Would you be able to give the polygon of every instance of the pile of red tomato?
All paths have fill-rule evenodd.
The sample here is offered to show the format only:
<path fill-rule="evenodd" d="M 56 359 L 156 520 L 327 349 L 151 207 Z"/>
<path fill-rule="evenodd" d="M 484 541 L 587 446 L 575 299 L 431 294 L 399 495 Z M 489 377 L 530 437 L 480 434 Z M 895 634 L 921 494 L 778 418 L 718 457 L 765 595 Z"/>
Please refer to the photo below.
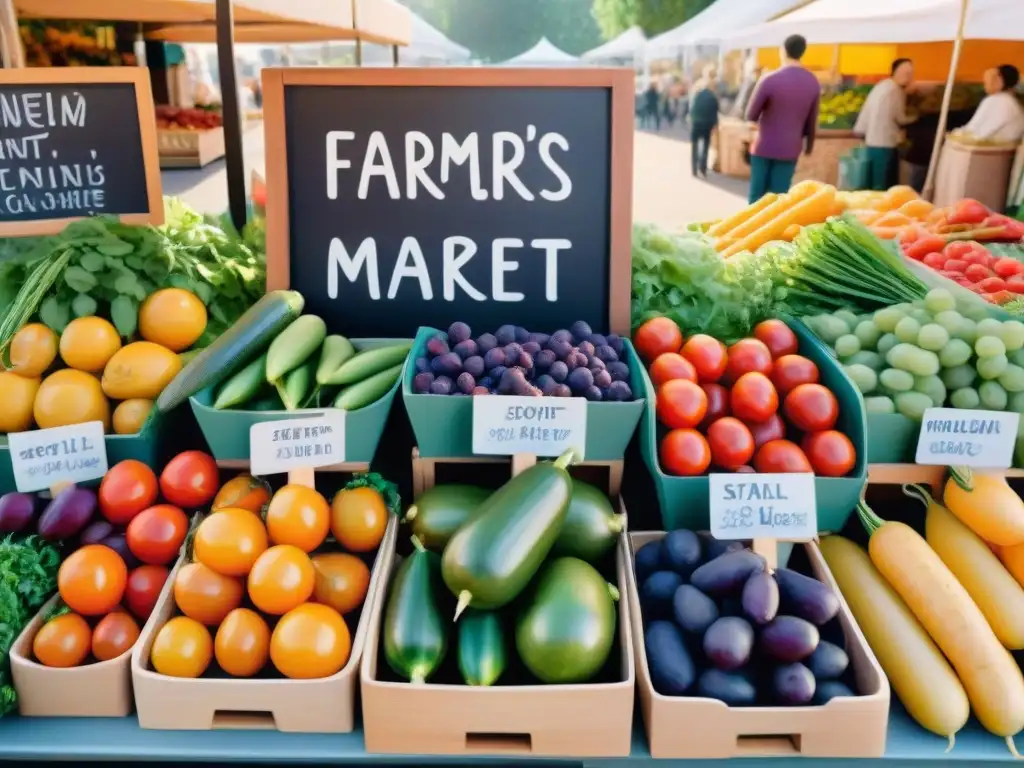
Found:
<path fill-rule="evenodd" d="M 110 469 L 101 482 L 98 493 L 98 508 L 103 519 L 92 524 L 82 535 L 85 540 L 101 539 L 109 543 L 125 542 L 116 548 L 100 543 L 85 543 L 67 557 L 58 570 L 58 591 L 64 606 L 39 629 L 31 644 L 36 660 L 48 667 L 73 667 L 88 663 L 113 659 L 129 651 L 140 635 L 140 626 L 150 615 L 185 540 L 190 523 L 186 511 L 207 505 L 217 491 L 218 474 L 215 462 L 208 454 L 189 450 L 170 460 L 159 477 L 147 465 L 135 460 L 122 461 Z"/>
<path fill-rule="evenodd" d="M 978 294 L 989 303 L 1002 305 L 1024 293 L 1024 264 L 1010 257 L 997 257 L 976 241 L 957 241 L 949 242 L 941 236 L 924 235 L 913 240 L 901 242 L 905 255 L 920 262 L 936 271 L 941 275 Z"/>
<path fill-rule="evenodd" d="M 660 467 L 669 474 L 684 476 L 702 475 L 714 466 L 716 471 L 751 472 L 813 472 L 819 475 L 837 477 L 847 475 L 856 465 L 856 450 L 847 436 L 834 428 L 840 411 L 836 397 L 819 382 L 819 371 L 814 362 L 798 354 L 798 341 L 792 330 L 781 320 L 767 320 L 755 327 L 752 338 L 743 339 L 728 347 L 712 336 L 697 334 L 684 341 L 678 326 L 667 318 L 654 318 L 640 326 L 633 341 L 640 355 L 648 362 L 648 371 L 656 391 L 656 411 L 659 422 L 667 429 L 659 440 Z"/>

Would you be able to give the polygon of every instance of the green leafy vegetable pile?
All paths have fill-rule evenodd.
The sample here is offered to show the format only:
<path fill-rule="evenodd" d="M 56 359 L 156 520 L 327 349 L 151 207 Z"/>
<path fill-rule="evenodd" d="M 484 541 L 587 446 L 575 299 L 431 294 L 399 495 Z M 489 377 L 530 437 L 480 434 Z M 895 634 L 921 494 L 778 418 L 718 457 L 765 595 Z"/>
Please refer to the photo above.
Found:
<path fill-rule="evenodd" d="M 18 538 L 11 534 L 0 542 L 0 717 L 16 709 L 17 697 L 10 678 L 9 652 L 19 633 L 56 589 L 58 571 L 61 558 L 56 548 L 37 536 Z"/>
<path fill-rule="evenodd" d="M 97 314 L 109 318 L 124 338 L 129 339 L 136 331 L 139 305 L 155 290 L 167 287 L 180 287 L 194 292 L 207 306 L 209 320 L 206 332 L 196 345 L 203 347 L 223 332 L 265 292 L 265 253 L 252 247 L 263 244 L 262 222 L 246 225 L 244 232 L 225 231 L 175 199 L 165 200 L 165 224 L 159 227 L 126 225 L 106 216 L 73 222 L 57 236 L 12 242 L 0 240 L 0 348 L 5 347 L 19 328 L 36 317 L 59 334 L 73 317 Z"/>

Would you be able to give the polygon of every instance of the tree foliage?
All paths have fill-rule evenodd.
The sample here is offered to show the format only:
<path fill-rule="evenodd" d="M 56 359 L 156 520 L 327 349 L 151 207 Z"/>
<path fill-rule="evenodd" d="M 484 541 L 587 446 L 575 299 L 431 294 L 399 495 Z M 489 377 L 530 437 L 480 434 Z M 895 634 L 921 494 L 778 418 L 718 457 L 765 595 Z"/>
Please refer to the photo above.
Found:
<path fill-rule="evenodd" d="M 712 4 L 715 0 L 593 0 L 593 15 L 605 39 L 611 39 L 633 26 L 640 26 L 648 36 L 656 35 L 678 26 L 698 14 Z"/>

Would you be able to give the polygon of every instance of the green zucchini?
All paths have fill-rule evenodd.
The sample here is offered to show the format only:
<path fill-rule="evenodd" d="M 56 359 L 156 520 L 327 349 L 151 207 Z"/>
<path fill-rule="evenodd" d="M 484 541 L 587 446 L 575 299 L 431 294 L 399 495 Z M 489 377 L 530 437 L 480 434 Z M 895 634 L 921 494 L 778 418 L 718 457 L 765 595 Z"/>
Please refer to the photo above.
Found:
<path fill-rule="evenodd" d="M 518 619 L 515 636 L 517 652 L 527 669 L 543 682 L 550 684 L 570 684 L 588 682 L 599 672 L 608 660 L 615 639 L 617 589 L 611 585 L 589 564 L 577 558 L 566 558 L 551 560 L 538 577 L 536 588 L 527 606 Z"/>
<path fill-rule="evenodd" d="M 371 376 L 399 364 L 404 363 L 412 344 L 408 341 L 400 344 L 378 347 L 360 352 L 340 366 L 325 381 L 319 382 L 323 385 L 351 385 L 366 379 Z"/>
<path fill-rule="evenodd" d="M 458 635 L 458 665 L 466 684 L 473 686 L 491 686 L 498 680 L 505 670 L 507 662 L 503 624 L 499 613 L 492 611 L 478 611 L 470 608 L 459 622 Z"/>
<path fill-rule="evenodd" d="M 302 407 L 310 391 L 313 384 L 316 363 L 312 360 L 308 360 L 285 375 L 283 379 L 275 383 L 275 388 L 282 402 L 287 410 L 296 410 Z"/>
<path fill-rule="evenodd" d="M 244 404 L 253 398 L 264 384 L 266 354 L 263 354 L 234 374 L 221 385 L 213 404 L 214 409 L 219 410 L 231 408 Z"/>
<path fill-rule="evenodd" d="M 373 404 L 385 396 L 390 389 L 395 385 L 405 364 L 399 364 L 371 376 L 341 390 L 336 397 L 333 404 L 335 408 L 339 408 L 348 411 L 354 411 Z"/>
<path fill-rule="evenodd" d="M 266 379 L 270 384 L 276 384 L 289 372 L 303 364 L 320 346 L 326 335 L 326 323 L 317 315 L 304 315 L 297 318 L 274 338 L 267 351 Z"/>
<path fill-rule="evenodd" d="M 590 563 L 596 563 L 612 549 L 620 533 L 625 529 L 626 518 L 625 514 L 616 514 L 606 494 L 595 486 L 578 480 L 573 480 L 573 491 L 564 523 L 552 549 L 552 555 L 576 557 Z"/>
<path fill-rule="evenodd" d="M 330 374 L 337 370 L 342 364 L 355 355 L 355 350 L 351 342 L 342 335 L 329 335 L 324 339 L 316 372 L 316 380 L 318 385 L 326 384 Z"/>
<path fill-rule="evenodd" d="M 407 510 L 403 522 L 410 523 L 412 532 L 423 544 L 429 550 L 441 552 L 457 530 L 480 510 L 483 503 L 493 491 L 475 486 L 459 484 L 447 484 L 437 486 L 424 492 L 412 507 Z"/>
<path fill-rule="evenodd" d="M 245 362 L 261 352 L 271 340 L 300 315 L 304 304 L 304 298 L 296 291 L 272 291 L 261 298 L 251 307 L 226 331 L 187 363 L 163 390 L 156 401 L 156 410 L 165 413 L 176 407 L 201 390 L 218 384 L 244 366 Z"/>
<path fill-rule="evenodd" d="M 383 625 L 383 642 L 386 661 L 394 672 L 413 683 L 423 683 L 437 670 L 446 655 L 448 640 L 448 625 L 440 611 L 437 599 L 439 584 L 439 558 L 437 554 L 427 551 L 416 538 L 412 537 L 414 552 L 400 564 L 393 578 Z"/>
<path fill-rule="evenodd" d="M 487 499 L 476 516 L 458 529 L 445 548 L 442 560 L 442 572 L 445 583 L 458 600 L 455 619 L 468 607 L 491 609 L 503 607 L 517 597 L 536 574 L 556 539 L 566 515 L 572 491 L 572 481 L 565 467 L 575 458 L 571 449 L 553 462 L 541 462 L 515 476 Z"/>

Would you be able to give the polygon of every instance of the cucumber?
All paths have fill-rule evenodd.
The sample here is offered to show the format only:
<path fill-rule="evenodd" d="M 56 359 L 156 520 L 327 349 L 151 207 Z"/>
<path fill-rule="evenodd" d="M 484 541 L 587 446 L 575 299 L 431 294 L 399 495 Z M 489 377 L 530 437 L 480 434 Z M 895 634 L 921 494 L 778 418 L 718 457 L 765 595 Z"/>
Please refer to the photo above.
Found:
<path fill-rule="evenodd" d="M 407 511 L 403 521 L 411 524 L 412 533 L 421 541 L 425 548 L 440 553 L 459 527 L 476 514 L 485 500 L 492 494 L 491 490 L 475 486 L 459 484 L 448 484 L 435 487 L 425 492 Z"/>
<path fill-rule="evenodd" d="M 350 412 L 373 404 L 385 396 L 394 385 L 401 374 L 404 364 L 398 364 L 343 389 L 339 392 L 334 401 L 333 406 Z"/>
<path fill-rule="evenodd" d="M 236 373 L 221 385 L 213 404 L 214 409 L 219 410 L 231 408 L 246 403 L 256 395 L 264 382 L 266 359 L 266 354 L 263 354 Z"/>
<path fill-rule="evenodd" d="M 304 305 L 304 299 L 298 292 L 281 290 L 268 293 L 262 297 L 226 331 L 187 363 L 163 390 L 156 401 L 156 409 L 163 413 L 170 411 L 201 390 L 219 383 L 244 366 L 245 362 L 263 350 L 266 344 L 299 316 Z"/>
<path fill-rule="evenodd" d="M 612 549 L 618 536 L 625 528 L 626 520 L 625 514 L 616 514 L 606 494 L 595 486 L 574 479 L 571 499 L 564 523 L 552 549 L 552 555 L 576 557 L 590 563 L 596 563 Z"/>
<path fill-rule="evenodd" d="M 569 684 L 587 682 L 598 674 L 607 661 L 615 639 L 617 589 L 611 585 L 589 564 L 577 558 L 564 557 L 551 561 L 538 576 L 536 589 L 528 605 L 519 618 L 516 629 L 516 647 L 523 664 L 542 682 L 550 684 Z"/>
<path fill-rule="evenodd" d="M 503 607 L 517 597 L 536 574 L 557 537 L 566 515 L 572 491 L 572 481 L 565 467 L 575 458 L 571 449 L 553 462 L 538 463 L 514 477 L 487 499 L 475 517 L 458 529 L 445 548 L 442 559 L 442 573 L 445 583 L 458 600 L 455 619 L 468 607 L 491 609 Z"/>
<path fill-rule="evenodd" d="M 275 384 L 275 388 L 286 410 L 296 410 L 302 407 L 311 389 L 315 374 L 315 361 L 308 360 L 285 375 L 283 379 Z"/>
<path fill-rule="evenodd" d="M 266 378 L 269 383 L 276 384 L 288 373 L 304 363 L 320 346 L 326 335 L 326 325 L 322 319 L 315 315 L 304 315 L 297 318 L 271 342 L 267 352 Z"/>
<path fill-rule="evenodd" d="M 269 411 L 284 410 L 284 406 L 276 392 L 258 399 L 249 404 L 247 410 L 252 411 Z"/>
<path fill-rule="evenodd" d="M 436 597 L 439 586 L 439 558 L 437 554 L 427 551 L 416 538 L 412 537 L 414 551 L 398 568 L 393 580 L 386 610 L 383 628 L 385 657 L 389 666 L 397 674 L 413 683 L 424 683 L 441 664 L 447 652 L 448 626 L 439 609 Z"/>
<path fill-rule="evenodd" d="M 355 355 L 355 349 L 348 339 L 340 335 L 329 335 L 324 339 L 316 372 L 316 380 L 319 385 L 326 384 L 330 374 L 337 370 L 342 364 Z"/>
<path fill-rule="evenodd" d="M 399 364 L 403 364 L 413 343 L 404 342 L 400 344 L 374 348 L 360 352 L 343 364 L 324 380 L 319 382 L 323 385 L 351 385 L 366 379 L 371 376 Z"/>
<path fill-rule="evenodd" d="M 466 684 L 473 686 L 489 686 L 494 684 L 506 669 L 507 661 L 503 624 L 499 613 L 491 611 L 478 611 L 470 609 L 459 623 L 458 636 L 458 665 Z"/>

